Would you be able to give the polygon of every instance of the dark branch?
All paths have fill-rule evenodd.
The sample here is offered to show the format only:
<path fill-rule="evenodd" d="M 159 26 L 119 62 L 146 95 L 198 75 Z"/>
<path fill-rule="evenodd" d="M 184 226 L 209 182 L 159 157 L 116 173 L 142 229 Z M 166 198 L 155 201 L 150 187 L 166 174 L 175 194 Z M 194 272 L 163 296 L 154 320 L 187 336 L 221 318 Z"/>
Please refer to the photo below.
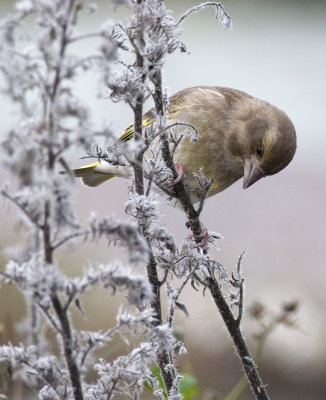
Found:
<path fill-rule="evenodd" d="M 208 284 L 209 289 L 222 317 L 224 322 L 233 341 L 237 352 L 245 371 L 252 390 L 255 395 L 257 400 L 268 400 L 269 398 L 263 383 L 260 377 L 256 366 L 242 335 L 238 322 L 234 318 L 232 313 L 223 295 L 220 287 L 214 275 L 211 275 Z"/>
<path fill-rule="evenodd" d="M 203 282 L 209 289 L 232 339 L 248 378 L 253 392 L 258 400 L 268 400 L 269 398 L 252 357 L 242 335 L 238 322 L 234 317 L 230 308 L 225 299 L 215 276 L 212 271 L 208 279 Z M 189 226 L 193 234 L 195 240 L 198 245 L 202 239 L 202 229 L 199 217 L 202 209 L 202 204 L 199 208 L 199 210 L 195 210 L 188 191 L 181 180 L 173 186 L 173 196 L 179 200 L 188 218 Z M 172 155 L 169 147 L 169 143 L 164 129 L 160 137 L 161 142 L 162 154 L 163 159 L 166 165 L 172 172 L 175 179 L 177 176 Z M 160 96 L 163 92 L 158 89 L 153 95 L 156 110 L 158 115 L 164 115 L 163 102 Z M 161 86 L 161 77 L 159 76 L 153 82 L 155 86 Z"/>

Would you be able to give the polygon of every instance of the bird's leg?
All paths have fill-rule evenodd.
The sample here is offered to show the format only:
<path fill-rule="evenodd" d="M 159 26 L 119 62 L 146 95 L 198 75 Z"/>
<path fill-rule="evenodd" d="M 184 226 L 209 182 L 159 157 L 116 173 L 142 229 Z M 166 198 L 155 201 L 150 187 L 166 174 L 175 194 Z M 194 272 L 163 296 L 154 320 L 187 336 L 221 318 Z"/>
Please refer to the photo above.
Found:
<path fill-rule="evenodd" d="M 206 227 L 201 223 L 201 230 L 202 228 L 201 235 L 198 237 L 202 240 L 201 241 L 192 245 L 192 248 L 201 248 L 204 250 L 208 250 L 208 243 L 210 240 L 210 236 Z M 190 235 L 189 238 L 192 239 L 194 238 L 193 235 Z"/>
<path fill-rule="evenodd" d="M 176 162 L 175 164 L 175 168 L 178 175 L 177 176 L 174 180 L 173 183 L 174 185 L 183 180 L 186 176 L 183 168 L 180 164 Z"/>

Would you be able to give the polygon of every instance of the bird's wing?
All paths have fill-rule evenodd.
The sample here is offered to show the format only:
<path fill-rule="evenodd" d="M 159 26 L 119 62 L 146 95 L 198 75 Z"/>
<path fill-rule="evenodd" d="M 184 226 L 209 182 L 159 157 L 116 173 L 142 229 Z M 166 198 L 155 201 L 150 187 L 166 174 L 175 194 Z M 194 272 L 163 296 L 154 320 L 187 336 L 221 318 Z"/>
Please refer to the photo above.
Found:
<path fill-rule="evenodd" d="M 169 102 L 169 106 L 167 112 L 167 119 L 172 119 L 176 113 L 178 115 L 185 109 L 194 104 L 193 98 L 197 98 L 199 94 L 204 97 L 211 96 L 213 95 L 217 102 L 223 102 L 229 106 L 243 98 L 247 98 L 252 97 L 245 93 L 234 89 L 213 86 L 196 86 L 198 87 L 193 87 L 182 90 L 170 97 Z M 142 124 L 143 127 L 150 125 L 156 120 L 155 109 L 152 109 L 144 114 Z M 127 141 L 133 138 L 134 132 L 134 125 L 130 125 L 124 132 L 119 139 L 121 141 Z"/>
<path fill-rule="evenodd" d="M 175 95 L 170 98 L 170 103 L 169 107 L 167 111 L 167 119 L 169 119 L 173 117 L 173 115 L 178 109 L 182 101 L 182 97 L 180 96 L 176 97 Z M 143 117 L 142 124 L 143 127 L 151 125 L 156 119 L 155 109 L 154 108 L 145 113 Z M 134 134 L 134 125 L 130 125 L 119 138 L 120 141 L 128 141 L 133 138 Z"/>
<path fill-rule="evenodd" d="M 145 114 L 144 114 L 142 122 L 142 126 L 144 127 L 152 124 L 155 120 L 155 114 L 154 109 L 152 109 Z M 120 141 L 128 141 L 133 138 L 134 132 L 134 125 L 130 125 L 119 138 Z"/>
<path fill-rule="evenodd" d="M 96 163 L 84 166 L 73 170 L 74 175 L 81 178 L 84 184 L 88 186 L 97 186 L 110 179 L 116 176 L 127 178 L 131 178 L 132 174 L 130 168 L 123 166 L 114 166 L 105 161 L 101 161 Z M 182 110 L 188 107 L 188 102 L 184 100 L 191 99 L 195 93 L 198 92 L 198 86 L 193 88 L 185 89 L 170 97 L 169 106 L 167 112 L 167 118 L 172 120 L 175 116 L 178 118 L 179 111 L 182 112 Z M 155 122 L 156 118 L 155 110 L 151 108 L 143 117 L 142 126 L 148 126 Z M 134 137 L 134 125 L 130 125 L 124 132 L 119 139 L 122 142 L 128 141 Z M 217 95 L 222 96 L 218 92 L 218 88 L 208 87 L 201 87 L 200 90 L 207 91 L 216 91 Z"/>

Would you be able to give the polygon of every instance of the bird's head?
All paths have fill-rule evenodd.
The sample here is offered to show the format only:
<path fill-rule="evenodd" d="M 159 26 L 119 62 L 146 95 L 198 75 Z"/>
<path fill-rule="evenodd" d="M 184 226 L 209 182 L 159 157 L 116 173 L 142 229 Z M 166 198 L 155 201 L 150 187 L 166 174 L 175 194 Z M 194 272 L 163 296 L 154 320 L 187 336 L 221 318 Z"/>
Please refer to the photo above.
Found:
<path fill-rule="evenodd" d="M 288 165 L 294 156 L 296 149 L 296 135 L 294 127 L 291 121 L 284 112 L 265 102 L 255 99 L 243 103 L 243 108 L 239 108 L 236 120 L 233 126 L 233 131 L 229 137 L 228 145 L 230 151 L 233 155 L 243 166 L 243 189 L 247 188 L 265 176 L 274 174 L 280 171 Z"/>
<path fill-rule="evenodd" d="M 289 164 L 295 154 L 296 148 L 296 135 L 294 127 L 292 123 L 285 113 L 275 108 L 274 112 L 263 118 L 260 116 L 256 116 L 248 121 L 245 128 L 246 148 L 246 154 L 243 154 L 244 166 L 244 174 L 243 189 L 247 188 L 256 182 L 261 178 L 267 175 L 272 175 L 279 172 Z"/>

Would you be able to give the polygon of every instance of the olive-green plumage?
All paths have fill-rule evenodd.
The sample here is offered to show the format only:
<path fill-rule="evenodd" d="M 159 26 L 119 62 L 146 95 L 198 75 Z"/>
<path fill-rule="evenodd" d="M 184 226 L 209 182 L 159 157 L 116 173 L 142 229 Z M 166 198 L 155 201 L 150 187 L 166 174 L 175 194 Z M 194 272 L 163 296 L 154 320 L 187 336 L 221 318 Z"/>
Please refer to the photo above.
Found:
<path fill-rule="evenodd" d="M 296 133 L 292 123 L 285 113 L 268 103 L 253 97 L 241 91 L 227 88 L 204 86 L 199 86 L 186 89 L 177 93 L 170 98 L 168 114 L 168 125 L 178 122 L 187 123 L 196 128 L 199 134 L 198 141 L 193 143 L 187 136 L 182 141 L 174 154 L 174 161 L 181 165 L 186 175 L 184 182 L 190 189 L 194 189 L 198 183 L 193 173 L 198 173 L 202 169 L 207 178 L 214 180 L 207 196 L 211 196 L 225 189 L 244 175 L 243 188 L 248 187 L 264 176 L 277 173 L 290 163 L 296 151 Z M 125 167 L 113 171 L 110 165 L 104 161 L 74 170 L 75 176 L 81 177 L 86 185 L 95 186 L 114 176 L 132 177 L 132 172 Z M 155 112 L 151 109 L 144 117 L 144 125 L 148 125 L 155 120 Z M 133 136 L 132 126 L 122 135 L 121 140 L 128 140 Z"/>

